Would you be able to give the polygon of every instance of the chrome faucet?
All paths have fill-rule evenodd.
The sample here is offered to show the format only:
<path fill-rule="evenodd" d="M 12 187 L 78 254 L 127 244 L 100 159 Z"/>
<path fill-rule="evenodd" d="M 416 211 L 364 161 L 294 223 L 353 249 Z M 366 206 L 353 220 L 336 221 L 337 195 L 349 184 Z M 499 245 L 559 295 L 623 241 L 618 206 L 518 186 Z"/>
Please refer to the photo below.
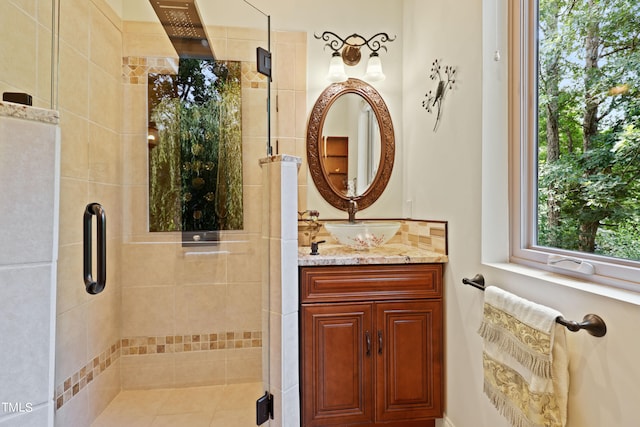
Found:
<path fill-rule="evenodd" d="M 356 201 L 354 199 L 350 198 L 348 204 L 347 210 L 348 214 L 348 219 L 349 223 L 354 223 L 355 221 L 355 215 L 358 210 L 358 205 Z"/>

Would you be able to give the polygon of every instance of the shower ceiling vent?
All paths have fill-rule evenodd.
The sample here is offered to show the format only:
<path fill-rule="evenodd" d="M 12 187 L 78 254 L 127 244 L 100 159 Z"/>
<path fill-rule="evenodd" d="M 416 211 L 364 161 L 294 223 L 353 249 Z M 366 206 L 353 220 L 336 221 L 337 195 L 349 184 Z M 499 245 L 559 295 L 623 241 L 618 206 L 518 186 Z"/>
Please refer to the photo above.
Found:
<path fill-rule="evenodd" d="M 163 27 L 180 58 L 214 59 L 213 51 L 210 46 L 194 0 L 171 1 L 163 0 L 150 0 L 151 3 Z"/>

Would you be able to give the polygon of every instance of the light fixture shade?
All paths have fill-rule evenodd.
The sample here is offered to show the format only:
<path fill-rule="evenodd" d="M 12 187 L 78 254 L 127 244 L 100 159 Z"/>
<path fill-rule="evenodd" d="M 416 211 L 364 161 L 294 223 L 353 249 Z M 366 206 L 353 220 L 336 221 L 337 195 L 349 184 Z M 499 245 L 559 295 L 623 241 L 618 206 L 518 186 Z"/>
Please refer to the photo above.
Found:
<path fill-rule="evenodd" d="M 368 62 L 364 80 L 371 82 L 381 81 L 386 78 L 382 70 L 382 66 L 381 61 L 377 53 L 373 52 L 370 56 Z"/>
<path fill-rule="evenodd" d="M 331 59 L 328 73 L 327 78 L 330 82 L 340 82 L 347 81 L 348 77 L 345 70 L 344 63 L 341 57 L 339 52 L 334 52 Z"/>

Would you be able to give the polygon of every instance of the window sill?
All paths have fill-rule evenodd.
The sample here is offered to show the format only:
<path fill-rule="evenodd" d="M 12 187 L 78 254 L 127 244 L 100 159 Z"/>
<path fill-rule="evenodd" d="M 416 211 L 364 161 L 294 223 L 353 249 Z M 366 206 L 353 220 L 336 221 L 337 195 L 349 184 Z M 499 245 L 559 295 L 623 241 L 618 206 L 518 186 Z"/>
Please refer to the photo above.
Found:
<path fill-rule="evenodd" d="M 640 293 L 625 289 L 618 288 L 575 278 L 519 264 L 509 263 L 484 262 L 483 265 L 532 279 L 541 280 L 545 282 L 578 290 L 584 292 L 616 300 L 640 306 Z"/>

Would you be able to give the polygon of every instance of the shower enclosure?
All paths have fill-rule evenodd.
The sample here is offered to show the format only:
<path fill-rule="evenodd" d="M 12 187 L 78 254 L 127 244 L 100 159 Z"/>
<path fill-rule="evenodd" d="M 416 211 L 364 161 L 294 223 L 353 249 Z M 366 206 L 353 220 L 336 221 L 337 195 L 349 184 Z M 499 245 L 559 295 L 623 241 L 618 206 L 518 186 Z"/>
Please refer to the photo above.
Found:
<path fill-rule="evenodd" d="M 60 126 L 62 135 L 60 233 L 56 327 L 55 426 L 90 426 L 117 396 L 133 390 L 161 390 L 245 384 L 256 384 L 252 405 L 238 409 L 255 421 L 255 401 L 269 390 L 269 347 L 270 223 L 269 172 L 262 169 L 259 159 L 266 157 L 269 130 L 279 119 L 268 120 L 265 106 L 270 82 L 256 68 L 256 47 L 268 47 L 267 18 L 248 5 L 197 4 L 206 38 L 199 36 L 201 44 L 206 41 L 215 59 L 238 62 L 241 97 L 241 183 L 242 221 L 237 230 L 215 230 L 215 241 L 208 242 L 208 230 L 188 235 L 191 245 L 185 245 L 182 231 L 150 231 L 149 153 L 157 149 L 148 103 L 153 75 L 178 75 L 179 55 L 148 0 L 126 0 L 118 10 L 118 2 L 94 0 L 54 1 L 54 14 L 59 16 L 59 94 Z M 82 217 L 86 204 L 97 202 L 103 207 L 106 218 L 106 284 L 103 291 L 94 295 L 86 294 L 82 281 Z M 281 52 L 294 56 L 304 54 L 305 37 L 284 35 Z M 157 3 L 175 17 L 183 6 L 174 1 Z M 179 168 L 195 168 L 196 159 L 177 161 Z M 294 134 L 282 127 L 280 136 L 293 139 Z M 181 193 L 177 198 L 183 201 L 188 197 Z M 219 159 L 207 161 L 216 166 Z"/>

